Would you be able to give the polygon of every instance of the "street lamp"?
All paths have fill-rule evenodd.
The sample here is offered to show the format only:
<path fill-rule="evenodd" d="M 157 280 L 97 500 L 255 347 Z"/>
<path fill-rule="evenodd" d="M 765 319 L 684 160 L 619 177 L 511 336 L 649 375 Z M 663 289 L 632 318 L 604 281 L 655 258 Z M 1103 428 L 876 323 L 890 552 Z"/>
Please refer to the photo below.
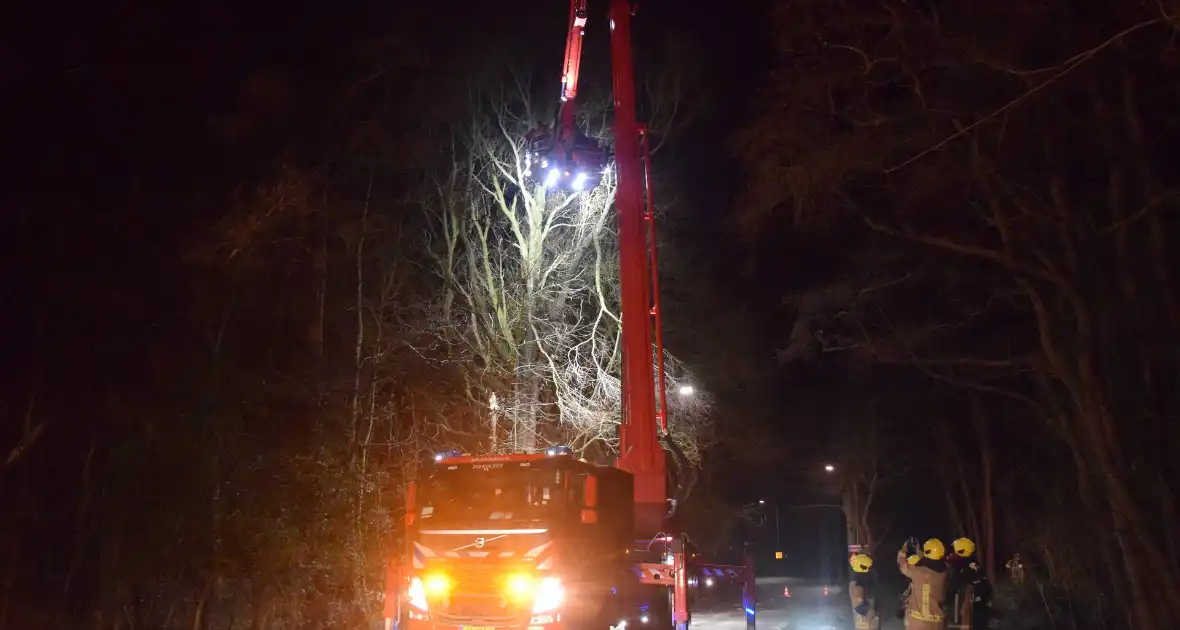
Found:
<path fill-rule="evenodd" d="M 690 385 L 681 385 L 678 390 L 679 395 L 684 396 L 692 396 L 695 392 L 694 388 Z"/>
<path fill-rule="evenodd" d="M 824 470 L 829 473 L 831 473 L 835 471 L 835 467 L 831 464 L 828 464 L 824 465 Z"/>

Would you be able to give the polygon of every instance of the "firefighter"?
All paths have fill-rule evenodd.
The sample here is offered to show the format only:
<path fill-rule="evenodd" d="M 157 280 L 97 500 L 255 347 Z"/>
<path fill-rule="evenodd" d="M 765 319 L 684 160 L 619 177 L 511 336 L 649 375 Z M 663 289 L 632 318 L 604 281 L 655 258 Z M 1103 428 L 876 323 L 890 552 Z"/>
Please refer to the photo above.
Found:
<path fill-rule="evenodd" d="M 852 580 L 849 587 L 855 627 L 858 630 L 878 630 L 880 626 L 879 618 L 875 604 L 874 590 L 875 576 L 871 571 L 873 560 L 868 554 L 859 553 L 853 555 L 849 560 L 853 573 Z"/>
<path fill-rule="evenodd" d="M 1017 553 L 1005 564 L 1009 572 L 1009 577 L 1011 581 L 1017 584 L 1022 584 L 1024 580 L 1024 567 L 1023 562 L 1019 553 Z"/>
<path fill-rule="evenodd" d="M 945 560 L 945 545 L 938 538 L 932 538 L 923 543 L 921 556 L 912 566 L 908 560 L 909 544 L 902 548 L 897 555 L 897 560 L 901 573 L 911 581 L 906 607 L 905 626 L 907 630 L 942 630 L 945 621 L 944 606 L 947 591 L 948 571 Z"/>
<path fill-rule="evenodd" d="M 900 604 L 895 617 L 904 620 L 906 616 L 906 611 L 912 587 L 912 583 L 909 578 L 903 575 L 903 578 L 906 582 L 906 587 L 901 594 L 900 599 Z M 917 564 L 920 558 L 918 554 L 913 554 L 907 557 L 907 563 L 912 566 Z"/>
<path fill-rule="evenodd" d="M 906 586 L 900 596 L 900 601 L 896 615 L 897 619 L 904 620 L 906 616 L 906 610 L 912 587 L 912 581 L 903 573 L 903 580 L 905 580 Z M 903 551 L 908 554 L 906 561 L 910 566 L 915 566 L 920 559 L 919 551 L 920 549 L 916 538 L 910 537 L 903 546 Z"/>
<path fill-rule="evenodd" d="M 951 630 L 965 630 L 970 628 L 970 618 L 969 605 L 965 602 L 969 594 L 965 592 L 967 586 L 958 578 L 966 570 L 967 556 L 974 554 L 974 543 L 968 538 L 964 537 L 955 540 L 952 544 L 952 552 L 946 559 L 948 570 L 947 600 L 944 605 L 947 617 L 947 628 Z"/>
<path fill-rule="evenodd" d="M 990 582 L 975 556 L 976 547 L 973 541 L 964 537 L 953 542 L 953 569 L 948 594 L 951 599 L 949 628 L 966 630 L 987 629 L 991 617 L 992 589 Z"/>

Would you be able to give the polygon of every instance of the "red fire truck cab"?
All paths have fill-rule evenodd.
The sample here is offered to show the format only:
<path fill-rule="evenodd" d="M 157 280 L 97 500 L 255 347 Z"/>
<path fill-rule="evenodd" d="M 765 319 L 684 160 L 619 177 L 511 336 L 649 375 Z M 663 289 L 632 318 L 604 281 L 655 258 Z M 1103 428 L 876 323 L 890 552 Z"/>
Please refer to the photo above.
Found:
<path fill-rule="evenodd" d="M 636 559 L 632 553 L 634 499 L 632 475 L 612 467 L 594 465 L 577 459 L 567 448 L 553 448 L 544 453 L 472 457 L 454 453 L 438 454 L 429 473 L 410 490 L 407 518 L 407 543 L 397 579 L 403 587 L 388 590 L 395 601 L 386 601 L 387 628 L 397 622 L 398 630 L 487 630 L 505 628 L 548 630 L 566 627 L 606 629 L 636 616 L 635 595 L 641 591 L 638 577 L 630 570 Z"/>

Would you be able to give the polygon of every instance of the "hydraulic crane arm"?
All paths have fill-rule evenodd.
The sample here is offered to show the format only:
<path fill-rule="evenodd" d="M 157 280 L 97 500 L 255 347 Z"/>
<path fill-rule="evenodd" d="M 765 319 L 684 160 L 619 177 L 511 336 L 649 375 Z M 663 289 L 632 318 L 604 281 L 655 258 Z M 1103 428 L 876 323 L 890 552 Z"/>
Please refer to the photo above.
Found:
<path fill-rule="evenodd" d="M 653 535 L 664 530 L 668 507 L 665 453 L 659 438 L 661 429 L 666 430 L 666 419 L 657 412 L 656 372 L 653 368 L 653 316 L 658 317 L 658 307 L 653 307 L 655 260 L 649 248 L 650 201 L 645 161 L 640 141 L 643 131 L 637 120 L 635 86 L 631 39 L 632 0 L 610 0 L 609 18 L 614 120 L 613 125 L 616 183 L 615 208 L 617 213 L 620 268 L 619 272 L 622 331 L 622 417 L 619 431 L 620 456 L 615 466 L 633 475 L 637 533 Z M 538 179 L 545 187 L 579 191 L 597 186 L 606 165 L 605 153 L 593 142 L 580 135 L 575 123 L 576 105 L 587 13 L 587 0 L 571 0 L 563 67 L 560 105 L 552 134 L 539 131 L 533 134 L 524 172 L 530 177 L 536 164 Z"/>
<path fill-rule="evenodd" d="M 534 129 L 525 140 L 528 147 L 524 169 L 526 176 L 531 177 L 536 173 L 537 181 L 546 187 L 575 192 L 592 189 L 600 183 L 607 161 L 606 152 L 593 140 L 580 133 L 576 125 L 576 98 L 579 85 L 585 28 L 587 21 L 587 0 L 570 0 L 570 9 L 562 71 L 560 99 L 552 130 Z"/>
<path fill-rule="evenodd" d="M 623 351 L 622 424 L 620 428 L 620 458 L 616 466 L 633 474 L 635 487 L 635 513 L 638 532 L 652 534 L 661 531 L 667 509 L 666 466 L 664 451 L 659 441 L 656 408 L 655 376 L 653 366 L 649 256 L 645 218 L 645 171 L 641 160 L 640 129 L 637 118 L 631 31 L 631 0 L 611 0 L 609 16 L 611 32 L 612 82 L 614 112 L 613 126 L 617 174 L 616 202 L 620 264 L 620 289 Z"/>
<path fill-rule="evenodd" d="M 564 154 L 569 154 L 573 149 L 576 136 L 575 114 L 576 110 L 576 99 L 580 74 L 585 26 L 587 21 L 586 0 L 571 0 L 569 24 L 566 42 L 561 87 L 560 105 L 556 129 L 556 148 Z"/>

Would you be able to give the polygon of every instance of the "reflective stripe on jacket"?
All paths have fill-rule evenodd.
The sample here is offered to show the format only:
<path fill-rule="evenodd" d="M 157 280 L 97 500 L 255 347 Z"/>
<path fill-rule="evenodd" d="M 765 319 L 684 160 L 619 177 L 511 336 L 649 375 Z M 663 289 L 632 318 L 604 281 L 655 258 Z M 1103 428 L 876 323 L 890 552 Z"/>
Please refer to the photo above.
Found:
<path fill-rule="evenodd" d="M 871 581 L 854 579 L 849 586 L 849 591 L 853 613 L 854 623 L 856 630 L 877 630 L 879 626 L 879 618 L 871 594 L 866 586 Z M 867 615 L 859 615 L 854 610 L 863 603 L 868 605 L 869 609 Z"/>
<path fill-rule="evenodd" d="M 879 630 L 880 626 L 880 622 L 879 618 L 874 612 L 870 612 L 870 616 L 862 616 L 854 613 L 854 623 L 856 630 Z"/>

